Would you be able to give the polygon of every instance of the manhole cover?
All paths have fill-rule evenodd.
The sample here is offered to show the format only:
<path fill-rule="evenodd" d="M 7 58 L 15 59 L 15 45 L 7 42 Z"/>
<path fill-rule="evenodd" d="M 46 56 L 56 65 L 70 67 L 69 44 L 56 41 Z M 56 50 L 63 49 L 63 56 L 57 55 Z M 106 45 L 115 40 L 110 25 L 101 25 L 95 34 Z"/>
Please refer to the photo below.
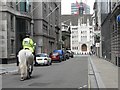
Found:
<path fill-rule="evenodd" d="M 28 86 L 46 86 L 50 84 L 51 83 L 33 83 Z"/>

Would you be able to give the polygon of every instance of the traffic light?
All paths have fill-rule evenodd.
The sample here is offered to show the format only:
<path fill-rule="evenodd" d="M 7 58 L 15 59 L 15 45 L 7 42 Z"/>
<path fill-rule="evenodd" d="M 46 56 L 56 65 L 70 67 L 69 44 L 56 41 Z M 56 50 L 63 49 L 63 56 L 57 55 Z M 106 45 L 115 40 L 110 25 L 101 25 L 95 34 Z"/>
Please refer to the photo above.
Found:
<path fill-rule="evenodd" d="M 95 42 L 98 43 L 100 42 L 100 36 L 96 35 Z"/>

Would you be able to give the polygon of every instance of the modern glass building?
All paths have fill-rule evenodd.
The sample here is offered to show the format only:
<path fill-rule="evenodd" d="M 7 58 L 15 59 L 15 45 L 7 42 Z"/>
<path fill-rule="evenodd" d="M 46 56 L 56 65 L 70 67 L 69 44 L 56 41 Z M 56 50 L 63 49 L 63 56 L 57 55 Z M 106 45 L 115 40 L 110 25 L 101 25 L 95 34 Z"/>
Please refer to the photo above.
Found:
<path fill-rule="evenodd" d="M 86 4 L 82 2 L 78 3 L 71 3 L 71 12 L 72 16 L 74 14 L 90 14 L 90 6 L 89 6 Z"/>

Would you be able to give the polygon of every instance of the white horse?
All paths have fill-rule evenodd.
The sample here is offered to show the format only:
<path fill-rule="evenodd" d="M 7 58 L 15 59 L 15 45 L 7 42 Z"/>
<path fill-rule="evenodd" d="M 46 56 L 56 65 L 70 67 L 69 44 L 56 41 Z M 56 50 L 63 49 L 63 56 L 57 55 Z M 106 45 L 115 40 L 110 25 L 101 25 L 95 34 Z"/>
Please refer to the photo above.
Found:
<path fill-rule="evenodd" d="M 23 49 L 19 51 L 18 56 L 19 66 L 21 77 L 21 81 L 26 80 L 24 79 L 30 78 L 30 74 L 31 75 L 33 70 L 33 66 L 34 56 L 30 50 L 26 49 Z"/>

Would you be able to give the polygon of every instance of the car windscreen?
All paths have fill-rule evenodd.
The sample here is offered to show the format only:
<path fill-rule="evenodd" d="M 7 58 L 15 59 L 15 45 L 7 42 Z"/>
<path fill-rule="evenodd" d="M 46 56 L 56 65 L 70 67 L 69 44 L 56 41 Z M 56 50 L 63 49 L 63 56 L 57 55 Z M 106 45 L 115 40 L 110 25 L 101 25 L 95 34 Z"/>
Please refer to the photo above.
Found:
<path fill-rule="evenodd" d="M 36 57 L 47 57 L 47 55 L 45 54 L 40 54 L 36 55 Z"/>
<path fill-rule="evenodd" d="M 54 53 L 51 55 L 55 56 L 60 55 L 58 53 Z"/>
<path fill-rule="evenodd" d="M 61 50 L 55 50 L 52 52 L 57 53 L 59 53 L 61 56 L 63 53 L 63 51 Z"/>

